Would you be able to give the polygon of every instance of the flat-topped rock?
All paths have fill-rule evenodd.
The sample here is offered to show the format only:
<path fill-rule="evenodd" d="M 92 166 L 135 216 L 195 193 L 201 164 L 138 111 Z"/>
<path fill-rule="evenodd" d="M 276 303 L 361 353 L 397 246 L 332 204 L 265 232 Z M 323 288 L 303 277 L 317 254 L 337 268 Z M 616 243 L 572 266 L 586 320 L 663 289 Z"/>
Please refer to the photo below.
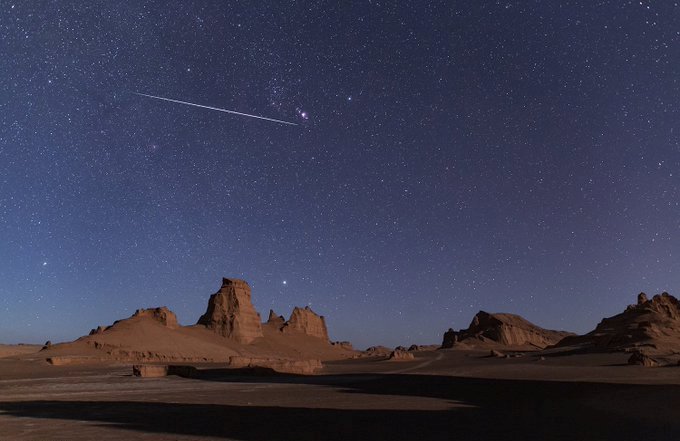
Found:
<path fill-rule="evenodd" d="M 299 360 L 275 358 L 261 357 L 231 356 L 229 364 L 231 368 L 268 368 L 280 373 L 312 374 L 320 370 L 323 366 L 320 360 L 312 359 Z"/>
<path fill-rule="evenodd" d="M 162 324 L 170 328 L 176 328 L 179 326 L 177 318 L 175 314 L 170 310 L 164 306 L 162 307 L 153 308 L 145 309 L 139 309 L 133 314 L 132 318 L 139 317 L 143 317 L 150 318 L 157 321 Z"/>

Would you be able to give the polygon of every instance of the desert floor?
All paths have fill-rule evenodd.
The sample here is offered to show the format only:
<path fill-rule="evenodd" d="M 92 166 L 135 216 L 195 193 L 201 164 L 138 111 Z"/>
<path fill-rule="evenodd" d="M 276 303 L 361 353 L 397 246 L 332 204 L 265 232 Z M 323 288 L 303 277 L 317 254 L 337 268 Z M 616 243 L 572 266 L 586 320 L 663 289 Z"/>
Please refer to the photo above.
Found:
<path fill-rule="evenodd" d="M 376 359 L 361 359 L 327 363 L 323 373 L 315 376 L 274 375 L 234 372 L 219 366 L 201 366 L 198 377 L 133 378 L 129 363 L 106 366 L 50 366 L 43 362 L 0 358 L 0 440 L 84 440 L 229 439 L 259 441 L 272 440 L 509 440 L 680 440 L 680 367 L 645 368 L 625 365 L 626 354 L 559 356 L 540 360 L 534 355 L 508 359 L 487 358 L 486 352 L 456 351 L 419 352 L 415 361 L 393 362 Z"/>

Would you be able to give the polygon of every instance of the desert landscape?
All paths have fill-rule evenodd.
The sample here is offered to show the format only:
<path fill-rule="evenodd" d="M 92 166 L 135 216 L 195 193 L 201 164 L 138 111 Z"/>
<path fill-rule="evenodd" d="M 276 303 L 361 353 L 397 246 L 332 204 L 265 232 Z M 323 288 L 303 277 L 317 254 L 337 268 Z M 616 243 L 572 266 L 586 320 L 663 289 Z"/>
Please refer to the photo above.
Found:
<path fill-rule="evenodd" d="M 0 2 L 0 441 L 171 440 L 310 441 L 534 440 L 539 441 L 680 441 L 680 1 L 622 0 L 233 1 L 55 0 Z"/>
<path fill-rule="evenodd" d="M 441 344 L 354 349 L 349 342 L 331 342 L 324 318 L 307 307 L 294 309 L 288 320 L 272 311 L 264 323 L 251 303 L 251 289 L 246 281 L 225 278 L 195 326 L 180 326 L 173 312 L 164 307 L 140 309 L 131 317 L 96 329 L 73 342 L 0 346 L 0 423 L 3 438 L 24 440 L 45 439 L 159 439 L 310 440 L 383 439 L 387 440 L 434 439 L 617 439 L 676 439 L 680 434 L 680 350 L 680 302 L 666 292 L 648 299 L 644 293 L 619 315 L 602 320 L 592 332 L 582 335 L 544 329 L 515 314 L 478 312 L 467 329 L 444 331 Z"/>

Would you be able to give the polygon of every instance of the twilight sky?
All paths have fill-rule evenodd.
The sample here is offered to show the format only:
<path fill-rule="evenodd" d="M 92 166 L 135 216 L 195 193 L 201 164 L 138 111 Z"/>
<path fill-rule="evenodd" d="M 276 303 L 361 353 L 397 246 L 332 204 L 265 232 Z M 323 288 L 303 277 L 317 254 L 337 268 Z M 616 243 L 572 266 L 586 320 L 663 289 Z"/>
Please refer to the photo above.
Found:
<path fill-rule="evenodd" d="M 287 317 L 294 305 L 308 305 L 326 317 L 332 339 L 350 340 L 361 348 L 374 344 L 439 343 L 444 329 L 466 327 L 477 310 L 517 313 L 544 327 L 586 332 L 602 318 L 620 312 L 639 292 L 680 294 L 680 8 L 674 1 L 336 1 L 298 2 L 0 1 L 0 342 L 70 340 L 144 307 L 168 305 L 185 325 L 195 323 L 225 276 L 244 278 L 252 285 L 254 305 L 265 318 L 270 308 Z M 134 93 L 155 95 L 298 123 L 292 126 L 147 98 Z"/>

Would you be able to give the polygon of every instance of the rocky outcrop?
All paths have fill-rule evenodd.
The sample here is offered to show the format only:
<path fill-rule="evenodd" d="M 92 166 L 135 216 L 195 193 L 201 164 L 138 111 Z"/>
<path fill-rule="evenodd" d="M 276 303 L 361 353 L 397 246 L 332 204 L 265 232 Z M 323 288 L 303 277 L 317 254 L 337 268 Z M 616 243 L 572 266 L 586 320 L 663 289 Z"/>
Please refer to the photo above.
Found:
<path fill-rule="evenodd" d="M 615 351 L 640 348 L 644 347 L 649 351 L 657 353 L 672 353 L 680 351 L 680 301 L 668 293 L 656 294 L 650 300 L 645 293 L 640 293 L 637 297 L 637 303 L 629 306 L 620 314 L 602 320 L 594 330 L 584 335 L 567 337 L 558 343 L 557 347 L 566 347 L 571 346 L 594 351 Z"/>
<path fill-rule="evenodd" d="M 160 307 L 156 308 L 144 309 L 139 309 L 133 314 L 132 318 L 138 317 L 145 318 L 150 318 L 157 321 L 162 324 L 170 328 L 178 328 L 179 326 L 176 315 L 170 310 L 166 307 Z"/>
<path fill-rule="evenodd" d="M 565 337 L 573 334 L 563 331 L 547 330 L 533 324 L 520 316 L 506 313 L 497 313 L 493 314 L 481 311 L 476 314 L 468 328 L 458 331 L 450 329 L 444 334 L 442 348 L 450 348 L 460 343 L 476 344 L 485 343 L 507 346 L 529 346 L 541 349 L 555 344 Z"/>
<path fill-rule="evenodd" d="M 332 346 L 341 348 L 350 351 L 354 351 L 354 349 L 352 343 L 348 341 L 336 341 L 331 343 Z"/>
<path fill-rule="evenodd" d="M 162 365 L 133 365 L 132 370 L 133 376 L 137 377 L 148 378 L 153 378 L 164 377 L 168 375 L 168 366 Z"/>
<path fill-rule="evenodd" d="M 285 324 L 282 329 L 283 332 L 291 332 L 289 331 L 301 332 L 307 335 L 320 338 L 327 342 L 329 339 L 324 317 L 318 315 L 312 311 L 310 307 L 306 306 L 305 308 L 295 307 L 290 318 Z"/>
<path fill-rule="evenodd" d="M 250 343 L 255 339 L 263 336 L 259 314 L 255 310 L 252 304 L 250 287 L 245 280 L 224 278 L 221 289 L 210 297 L 206 313 L 199 318 L 198 323 L 233 341 L 244 344 Z"/>
<path fill-rule="evenodd" d="M 282 315 L 277 315 L 274 311 L 270 309 L 269 315 L 268 319 L 267 324 L 269 324 L 279 327 L 283 326 L 285 323 L 285 319 Z"/>
<path fill-rule="evenodd" d="M 390 348 L 383 346 L 372 346 L 363 351 L 362 355 L 367 357 L 382 356 L 388 356 L 390 355 L 392 351 Z"/>
<path fill-rule="evenodd" d="M 165 306 L 156 308 L 140 309 L 136 310 L 134 314 L 128 319 L 123 319 L 115 321 L 111 326 L 98 326 L 97 328 L 90 330 L 88 336 L 98 335 L 103 333 L 120 323 L 128 320 L 139 319 L 143 319 L 147 318 L 155 321 L 171 329 L 176 329 L 180 327 L 175 313 L 166 307 Z"/>
<path fill-rule="evenodd" d="M 103 333 L 109 327 L 105 326 L 101 326 L 101 325 L 96 328 L 90 330 L 89 335 L 94 335 Z"/>
<path fill-rule="evenodd" d="M 388 359 L 394 361 L 406 361 L 413 360 L 414 358 L 414 354 L 405 350 L 395 349 L 395 350 L 391 352 Z"/>
<path fill-rule="evenodd" d="M 441 347 L 444 348 L 450 348 L 454 346 L 457 342 L 458 340 L 458 333 L 451 328 L 449 328 L 444 334 L 442 343 Z"/>
<path fill-rule="evenodd" d="M 323 366 L 320 360 L 313 359 L 303 360 L 298 360 L 274 358 L 258 357 L 232 356 L 229 362 L 230 368 L 268 368 L 274 371 L 283 373 L 312 374 L 321 369 Z"/>
<path fill-rule="evenodd" d="M 659 366 L 659 362 L 653 358 L 641 352 L 634 352 L 628 360 L 628 365 L 637 365 L 647 367 L 655 367 Z"/>
<path fill-rule="evenodd" d="M 422 345 L 412 344 L 408 349 L 409 353 L 410 352 L 433 351 L 438 349 L 442 346 L 438 345 Z"/>

